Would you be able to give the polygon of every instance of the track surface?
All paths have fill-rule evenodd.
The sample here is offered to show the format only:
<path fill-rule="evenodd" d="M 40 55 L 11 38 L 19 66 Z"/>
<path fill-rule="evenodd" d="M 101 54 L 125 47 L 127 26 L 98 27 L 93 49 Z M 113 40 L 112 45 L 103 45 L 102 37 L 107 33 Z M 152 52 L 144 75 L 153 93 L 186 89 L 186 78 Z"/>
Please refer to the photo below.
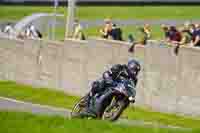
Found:
<path fill-rule="evenodd" d="M 70 110 L 62 108 L 57 108 L 49 106 L 37 104 L 27 103 L 29 102 L 24 102 L 13 99 L 2 97 L 0 97 L 0 110 L 18 111 L 21 112 L 30 112 L 36 114 L 53 115 L 55 115 L 69 118 L 70 116 Z M 163 125 L 158 123 L 148 122 L 136 120 L 133 120 L 121 119 L 114 123 L 116 124 L 132 126 L 134 126 L 132 125 L 145 127 L 162 128 L 175 129 L 180 130 L 192 130 L 189 128 L 184 128 L 175 126 L 167 125 Z"/>

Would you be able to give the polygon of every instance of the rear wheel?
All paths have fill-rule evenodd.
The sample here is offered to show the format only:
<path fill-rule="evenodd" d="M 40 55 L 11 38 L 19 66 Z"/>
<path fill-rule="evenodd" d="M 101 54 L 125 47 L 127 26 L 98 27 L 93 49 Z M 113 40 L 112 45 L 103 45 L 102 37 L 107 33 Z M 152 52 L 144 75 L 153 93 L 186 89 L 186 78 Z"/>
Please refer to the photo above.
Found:
<path fill-rule="evenodd" d="M 87 105 L 87 96 L 85 96 L 81 98 L 74 106 L 71 112 L 71 118 L 76 118 L 81 117 L 81 112 L 85 111 L 85 109 Z"/>

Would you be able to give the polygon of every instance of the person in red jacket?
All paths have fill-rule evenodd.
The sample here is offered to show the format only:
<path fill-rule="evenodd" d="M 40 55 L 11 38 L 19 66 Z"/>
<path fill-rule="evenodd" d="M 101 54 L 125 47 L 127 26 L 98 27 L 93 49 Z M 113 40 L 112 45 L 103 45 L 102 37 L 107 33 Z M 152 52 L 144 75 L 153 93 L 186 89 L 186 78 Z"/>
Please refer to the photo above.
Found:
<path fill-rule="evenodd" d="M 181 33 L 177 30 L 175 26 L 170 26 L 169 29 L 169 42 L 175 44 L 179 43 L 180 42 L 182 38 Z"/>

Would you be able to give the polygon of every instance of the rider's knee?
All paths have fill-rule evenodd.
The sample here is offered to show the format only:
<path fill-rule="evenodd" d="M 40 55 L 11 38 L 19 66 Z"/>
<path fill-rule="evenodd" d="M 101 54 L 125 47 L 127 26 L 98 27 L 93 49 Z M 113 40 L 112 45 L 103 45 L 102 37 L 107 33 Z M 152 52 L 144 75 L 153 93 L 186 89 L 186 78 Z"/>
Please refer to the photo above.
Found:
<path fill-rule="evenodd" d="M 91 92 L 94 94 L 98 93 L 100 90 L 100 86 L 101 86 L 99 81 L 94 81 L 92 84 L 92 88 Z"/>

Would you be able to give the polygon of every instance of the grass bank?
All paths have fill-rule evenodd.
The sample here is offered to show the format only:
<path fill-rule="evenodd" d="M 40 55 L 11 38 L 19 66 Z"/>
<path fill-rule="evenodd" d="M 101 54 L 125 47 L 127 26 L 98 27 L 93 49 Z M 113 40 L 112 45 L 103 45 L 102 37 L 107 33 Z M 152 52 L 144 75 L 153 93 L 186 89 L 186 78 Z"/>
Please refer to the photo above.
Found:
<path fill-rule="evenodd" d="M 193 131 L 183 131 L 172 129 L 149 128 L 145 127 L 129 126 L 115 125 L 111 123 L 103 121 L 91 120 L 70 120 L 59 117 L 51 117 L 47 116 L 35 115 L 27 113 L 11 112 L 0 111 L 0 132 L 3 133 L 28 133 L 26 132 L 33 133 L 67 133 L 71 132 L 78 133 L 131 133 L 129 132 L 138 133 L 189 133 L 198 133 L 199 130 Z"/>
<path fill-rule="evenodd" d="M 50 89 L 44 88 L 34 88 L 30 86 L 27 85 L 17 84 L 13 82 L 5 81 L 0 81 L 0 96 L 8 97 L 9 98 L 13 98 L 19 100 L 35 103 L 43 104 L 45 105 L 49 105 L 57 107 L 72 108 L 74 103 L 78 100 L 78 97 L 68 95 L 63 92 L 59 91 L 54 91 Z"/>
<path fill-rule="evenodd" d="M 103 19 L 107 17 L 109 17 L 113 19 L 148 19 L 152 20 L 153 19 L 188 19 L 186 20 L 194 19 L 198 19 L 199 15 L 198 11 L 200 10 L 200 6 L 196 5 L 198 6 L 78 6 L 77 9 L 76 13 L 78 17 L 78 18 L 83 19 L 93 20 L 98 19 Z M 25 16 L 33 14 L 33 13 L 44 12 L 50 13 L 54 11 L 53 7 L 43 6 L 0 6 L 0 19 L 3 20 L 18 20 L 24 17 Z M 65 7 L 59 7 L 57 11 L 58 13 L 67 14 L 67 8 Z"/>
<path fill-rule="evenodd" d="M 74 104 L 79 98 L 74 96 L 70 96 L 62 92 L 58 91 L 51 90 L 46 88 L 34 88 L 30 86 L 18 84 L 8 81 L 0 81 L 0 96 L 6 97 L 29 102 L 36 103 L 58 107 L 62 107 L 70 109 L 72 108 Z M 123 115 L 129 119 L 140 120 L 152 122 L 157 122 L 161 124 L 178 126 L 190 128 L 199 128 L 200 119 L 187 117 L 178 116 L 173 114 L 170 114 L 155 112 L 150 109 L 146 108 L 147 109 L 137 107 L 134 109 L 133 107 L 129 107 L 124 113 Z"/>

